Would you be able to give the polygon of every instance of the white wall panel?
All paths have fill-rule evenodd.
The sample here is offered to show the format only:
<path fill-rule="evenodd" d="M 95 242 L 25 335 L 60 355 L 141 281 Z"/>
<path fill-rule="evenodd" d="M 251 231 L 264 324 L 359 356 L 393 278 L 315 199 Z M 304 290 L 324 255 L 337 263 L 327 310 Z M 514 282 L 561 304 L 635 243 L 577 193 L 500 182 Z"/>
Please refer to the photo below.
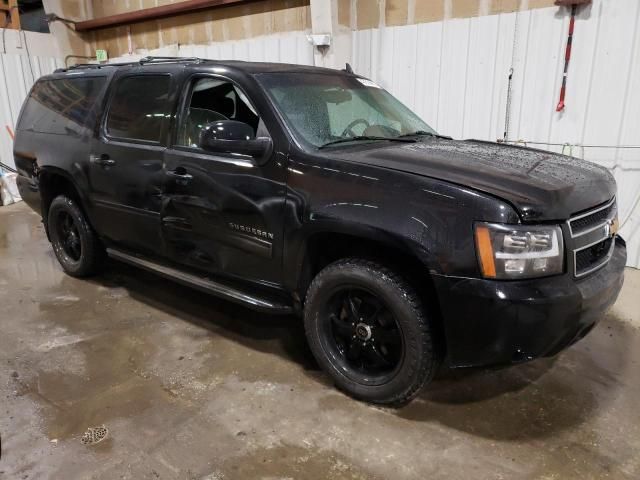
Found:
<path fill-rule="evenodd" d="M 353 66 L 357 72 L 378 82 L 412 108 L 440 132 L 458 138 L 477 138 L 495 141 L 504 134 L 509 70 L 514 67 L 510 114 L 510 141 L 542 142 L 531 146 L 569 154 L 598 163 L 612 170 L 617 180 L 622 234 L 628 241 L 629 264 L 640 268 L 640 148 L 622 148 L 640 145 L 640 5 L 637 0 L 594 0 L 591 6 L 580 10 L 576 23 L 566 98 L 566 110 L 560 113 L 555 111 L 561 86 L 565 47 L 569 23 L 569 10 L 554 7 L 520 12 L 407 26 L 387 27 L 353 32 Z"/>
<path fill-rule="evenodd" d="M 438 103 L 440 91 L 443 25 L 442 23 L 431 23 L 417 26 L 417 39 L 418 45 L 416 59 L 416 86 L 414 94 L 414 106 L 418 114 L 425 118 L 431 118 L 434 126 L 438 124 Z"/>
<path fill-rule="evenodd" d="M 14 168 L 13 153 L 13 142 L 6 127 L 15 132 L 15 125 L 22 105 L 34 81 L 41 76 L 51 73 L 57 68 L 62 67 L 64 63 L 57 50 L 54 39 L 51 35 L 7 30 L 4 36 L 5 44 L 0 40 L 0 160 L 9 166 Z M 2 29 L 0 29 L 0 38 L 2 38 Z"/>
<path fill-rule="evenodd" d="M 469 45 L 464 103 L 464 113 L 462 125 L 462 137 L 467 137 L 475 132 L 483 138 L 491 138 L 491 132 L 491 112 L 495 99 L 493 88 L 495 78 L 496 48 L 483 48 L 484 45 L 497 45 L 499 31 L 498 24 L 499 16 L 486 16 L 470 24 Z M 483 113 L 488 111 L 488 117 Z"/>
<path fill-rule="evenodd" d="M 133 55 L 128 55 L 110 59 L 111 62 L 123 62 L 138 59 L 147 55 L 164 56 L 197 57 L 218 60 L 237 60 L 263 62 L 271 62 L 313 65 L 314 61 L 313 54 L 313 49 L 306 36 L 307 32 L 286 32 L 239 40 L 223 42 L 215 42 L 205 45 L 171 45 L 151 51 L 138 51 Z"/>
<path fill-rule="evenodd" d="M 443 59 L 440 72 L 440 95 L 438 101 L 438 129 L 455 137 L 462 137 L 463 129 L 465 114 L 465 104 L 466 90 L 468 83 L 467 71 L 469 64 L 469 44 L 471 19 L 455 19 L 444 24 L 443 32 L 442 55 Z M 447 61 L 453 58 L 457 61 Z"/>

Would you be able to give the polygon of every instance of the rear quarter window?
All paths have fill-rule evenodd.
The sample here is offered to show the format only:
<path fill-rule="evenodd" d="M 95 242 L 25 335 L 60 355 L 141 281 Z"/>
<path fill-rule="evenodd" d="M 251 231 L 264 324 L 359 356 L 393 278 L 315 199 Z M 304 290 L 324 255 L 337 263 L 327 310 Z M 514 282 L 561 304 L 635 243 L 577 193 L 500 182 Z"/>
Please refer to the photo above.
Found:
<path fill-rule="evenodd" d="M 122 139 L 137 140 L 156 143 L 160 141 L 165 121 L 170 115 L 169 91 L 170 85 L 170 75 L 164 74 L 160 75 L 136 75 L 121 78 L 116 85 L 115 91 L 109 109 L 106 124 L 106 131 L 109 136 Z"/>
<path fill-rule="evenodd" d="M 106 77 L 84 77 L 82 78 L 64 78 L 38 81 L 34 86 L 24 106 L 17 129 L 36 132 L 63 135 L 83 134 L 95 124 L 96 118 L 96 102 L 101 93 L 106 81 Z"/>

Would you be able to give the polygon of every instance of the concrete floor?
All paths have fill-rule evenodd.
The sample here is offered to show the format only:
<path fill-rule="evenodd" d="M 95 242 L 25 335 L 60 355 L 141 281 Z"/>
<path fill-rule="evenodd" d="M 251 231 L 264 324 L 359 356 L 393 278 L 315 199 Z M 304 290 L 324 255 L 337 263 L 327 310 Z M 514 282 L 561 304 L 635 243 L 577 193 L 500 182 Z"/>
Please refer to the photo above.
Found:
<path fill-rule="evenodd" d="M 640 478 L 640 271 L 628 270 L 624 294 L 611 312 L 587 338 L 557 357 L 497 371 L 441 372 L 429 389 L 410 405 L 400 410 L 383 409 L 356 402 L 335 390 L 313 362 L 297 318 L 266 317 L 122 265 L 112 263 L 104 275 L 84 282 L 63 275 L 45 238 L 38 216 L 22 204 L 0 208 L 0 431 L 2 438 L 0 478 L 211 479 L 377 479 L 472 478 L 563 479 Z M 80 442 L 87 427 L 106 425 L 109 431 L 107 439 L 91 447 Z"/>

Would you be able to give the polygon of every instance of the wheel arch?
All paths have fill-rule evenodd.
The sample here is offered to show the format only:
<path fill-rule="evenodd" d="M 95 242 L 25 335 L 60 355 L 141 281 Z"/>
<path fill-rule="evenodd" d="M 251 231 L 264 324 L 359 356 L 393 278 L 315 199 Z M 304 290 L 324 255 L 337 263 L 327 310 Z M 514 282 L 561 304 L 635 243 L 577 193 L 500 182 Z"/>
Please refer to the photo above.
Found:
<path fill-rule="evenodd" d="M 41 213 L 47 236 L 49 235 L 48 216 L 50 206 L 52 201 L 59 195 L 65 195 L 76 201 L 90 224 L 90 220 L 88 216 L 86 207 L 87 203 L 82 191 L 69 173 L 64 170 L 57 167 L 48 166 L 42 168 L 38 174 L 38 183 L 41 199 Z"/>
<path fill-rule="evenodd" d="M 434 332 L 444 355 L 445 344 L 443 321 L 435 286 L 430 273 L 439 271 L 436 260 L 425 250 L 411 241 L 389 233 L 355 227 L 347 229 L 318 230 L 307 236 L 298 253 L 296 264 L 295 289 L 300 302 L 303 303 L 308 289 L 314 277 L 325 267 L 338 260 L 351 257 L 373 260 L 380 263 L 402 275 L 415 289 L 434 324 Z"/>

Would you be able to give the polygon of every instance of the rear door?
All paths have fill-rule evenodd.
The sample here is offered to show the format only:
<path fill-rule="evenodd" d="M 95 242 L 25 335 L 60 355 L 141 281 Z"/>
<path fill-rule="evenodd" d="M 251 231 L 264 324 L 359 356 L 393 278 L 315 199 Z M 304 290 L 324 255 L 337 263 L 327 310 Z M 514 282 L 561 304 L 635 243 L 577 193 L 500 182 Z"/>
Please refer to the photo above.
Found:
<path fill-rule="evenodd" d="M 14 157 L 19 174 L 18 183 L 23 198 L 37 211 L 41 209 L 37 174 L 41 169 L 56 168 L 67 171 L 83 190 L 86 184 L 84 175 L 91 142 L 100 115 L 102 99 L 108 78 L 105 72 L 90 71 L 86 73 L 79 71 L 72 75 L 66 74 L 56 74 L 39 80 L 33 87 L 22 109 L 16 131 L 14 147 Z"/>
<path fill-rule="evenodd" d="M 103 236 L 121 246 L 151 253 L 161 253 L 160 230 L 161 189 L 164 177 L 162 167 L 170 119 L 175 107 L 174 79 L 171 74 L 151 66 L 123 70 L 114 79 L 98 137 L 92 143 L 89 158 L 89 177 L 96 227 Z"/>
<path fill-rule="evenodd" d="M 167 176 L 161 212 L 162 234 L 169 258 L 184 265 L 209 272 L 238 277 L 267 285 L 279 284 L 281 280 L 283 213 L 285 197 L 285 158 L 276 144 L 272 156 L 259 162 L 252 158 L 238 153 L 221 154 L 204 151 L 198 147 L 199 130 L 207 123 L 225 119 L 241 121 L 250 125 L 257 136 L 270 136 L 255 104 L 238 84 L 225 77 L 214 75 L 195 75 L 186 82 L 172 146 L 165 154 L 165 167 Z"/>

